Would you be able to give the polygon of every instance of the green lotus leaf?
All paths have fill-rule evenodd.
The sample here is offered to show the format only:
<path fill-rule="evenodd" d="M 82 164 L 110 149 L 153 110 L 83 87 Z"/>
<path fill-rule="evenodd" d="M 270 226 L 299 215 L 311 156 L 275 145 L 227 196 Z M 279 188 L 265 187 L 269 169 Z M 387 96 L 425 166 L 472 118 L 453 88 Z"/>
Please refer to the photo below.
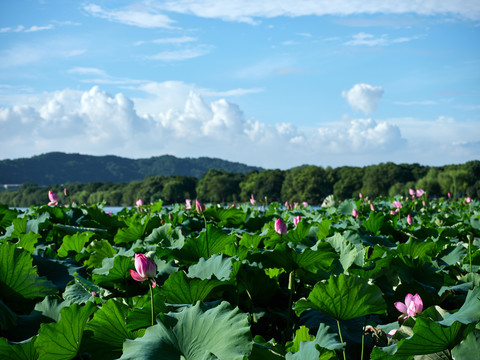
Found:
<path fill-rule="evenodd" d="M 34 345 L 35 343 L 36 337 L 33 337 L 24 341 L 15 343 L 10 343 L 4 338 L 0 338 L 0 358 L 8 360 L 35 360 L 39 359 L 39 355 Z"/>
<path fill-rule="evenodd" d="M 204 280 L 188 278 L 184 271 L 179 271 L 170 275 L 163 285 L 160 291 L 166 298 L 168 303 L 179 304 L 194 304 L 198 301 L 202 301 L 207 298 L 207 297 L 213 289 L 223 284 L 223 282 L 215 279 L 206 279 Z"/>
<path fill-rule="evenodd" d="M 6 305 L 0 299 L 0 330 L 6 330 L 10 327 L 16 324 L 17 320 L 17 315 Z"/>
<path fill-rule="evenodd" d="M 300 328 L 295 332 L 294 341 L 290 343 L 287 343 L 286 348 L 285 346 L 286 351 L 291 352 L 289 353 L 294 353 L 300 350 L 300 343 L 306 341 L 311 341 L 315 339 L 314 335 L 309 334 L 309 330 L 308 328 L 304 326 L 300 326 Z"/>
<path fill-rule="evenodd" d="M 382 227 L 384 223 L 385 219 L 384 215 L 380 212 L 377 212 L 371 211 L 368 218 L 362 222 L 363 227 L 371 233 L 375 235 L 379 235 Z"/>
<path fill-rule="evenodd" d="M 218 254 L 222 253 L 228 244 L 235 242 L 237 236 L 233 235 L 227 235 L 220 229 L 208 223 L 206 231 L 202 231 L 197 238 L 189 238 L 183 247 L 178 253 L 180 257 L 190 260 L 196 261 L 201 258 L 207 259 L 214 254 Z"/>
<path fill-rule="evenodd" d="M 95 283 L 100 285 L 109 286 L 114 286 L 117 284 L 121 284 L 125 282 L 125 280 L 130 279 L 131 277 L 129 270 L 133 268 L 133 264 L 134 260 L 133 257 L 117 254 L 110 258 L 105 258 L 102 263 L 102 267 L 93 270 L 92 278 Z"/>
<path fill-rule="evenodd" d="M 75 273 L 74 276 L 74 283 L 67 286 L 63 294 L 65 301 L 69 303 L 74 303 L 81 304 L 89 302 L 89 301 L 94 302 L 97 295 L 101 300 L 107 298 L 111 295 L 110 291 L 109 291 L 99 286 Z"/>
<path fill-rule="evenodd" d="M 85 327 L 85 342 L 82 348 L 91 354 L 92 358 L 101 359 L 117 359 L 122 353 L 123 342 L 127 339 L 134 339 L 136 335 L 127 328 L 126 320 L 128 311 L 128 306 L 123 303 L 111 299 L 102 305 L 102 308 L 96 311 L 92 320 L 87 323 Z"/>
<path fill-rule="evenodd" d="M 329 332 L 329 327 L 324 324 L 320 324 L 320 325 L 314 340 L 312 341 L 304 341 L 300 343 L 300 347 L 298 352 L 294 353 L 291 352 L 286 355 L 285 360 L 303 360 L 318 359 L 322 355 L 327 355 L 328 351 L 338 350 L 342 350 L 346 344 L 340 343 L 337 339 L 337 335 Z"/>
<path fill-rule="evenodd" d="M 180 249 L 184 246 L 185 238 L 180 229 L 172 228 L 172 224 L 167 223 L 153 230 L 150 235 L 145 238 L 145 242 L 148 244 L 157 244 L 161 243 L 165 247 L 172 249 Z"/>
<path fill-rule="evenodd" d="M 44 278 L 37 275 L 35 267 L 32 264 L 32 258 L 30 252 L 19 248 L 12 244 L 1 244 L 0 249 L 0 296 L 5 303 L 14 310 L 21 305 L 22 299 L 33 299 L 43 297 L 47 295 L 55 293 L 57 289 L 51 282 Z"/>
<path fill-rule="evenodd" d="M 342 266 L 344 273 L 354 263 L 361 267 L 364 265 L 365 249 L 358 250 L 353 244 L 348 241 L 340 234 L 336 233 L 335 235 L 324 240 L 331 245 L 339 255 L 339 260 Z"/>
<path fill-rule="evenodd" d="M 139 223 L 137 218 L 137 221 L 131 220 L 129 226 L 125 228 L 120 228 L 114 238 L 115 244 L 130 244 L 141 238 L 144 235 L 148 222 L 142 223 L 144 224 Z"/>
<path fill-rule="evenodd" d="M 463 338 L 463 332 L 466 326 L 457 321 L 447 328 L 432 320 L 420 317 L 416 319 L 415 325 L 413 328 L 413 336 L 400 340 L 397 344 L 397 350 L 394 355 L 414 355 L 431 354 L 453 348 L 460 343 Z"/>
<path fill-rule="evenodd" d="M 464 303 L 458 311 L 452 314 L 446 313 L 443 320 L 438 323 L 442 325 L 448 326 L 452 325 L 456 321 L 457 321 L 463 324 L 475 323 L 480 321 L 480 287 L 476 287 L 472 290 L 468 291 L 467 296 Z"/>
<path fill-rule="evenodd" d="M 350 276 L 343 274 L 337 275 L 332 275 L 328 280 L 317 283 L 306 300 L 299 300 L 296 304 L 295 309 L 298 315 L 308 309 L 313 309 L 318 310 L 328 315 L 337 320 L 348 320 L 367 315 L 376 314 L 384 314 L 387 308 L 380 289 L 375 285 L 369 284 L 368 279 L 364 279 L 357 276 Z"/>
<path fill-rule="evenodd" d="M 474 330 L 466 336 L 464 340 L 452 350 L 452 354 L 455 359 L 470 359 L 473 354 L 480 354 L 480 330 Z"/>
<path fill-rule="evenodd" d="M 123 346 L 123 354 L 120 360 L 151 360 L 160 358 L 164 360 L 177 360 L 182 357 L 191 360 L 217 359 L 222 360 L 240 360 L 249 355 L 252 349 L 252 344 L 247 315 L 236 308 L 232 310 L 227 302 L 223 302 L 216 307 L 206 310 L 198 302 L 195 306 L 187 307 L 176 313 L 167 313 L 161 322 L 157 317 L 157 324 L 148 328 L 143 337 L 132 340 L 126 340 Z"/>
<path fill-rule="evenodd" d="M 319 269 L 327 269 L 338 256 L 327 242 L 319 241 L 316 245 L 310 248 L 308 247 L 296 247 L 293 249 L 285 243 L 278 243 L 273 250 L 266 250 L 260 253 L 254 253 L 249 256 L 250 261 L 262 263 L 266 267 L 283 268 L 288 272 L 301 268 L 314 272 Z"/>
<path fill-rule="evenodd" d="M 102 265 L 103 259 L 108 258 L 112 258 L 116 253 L 115 249 L 112 246 L 107 240 L 95 240 L 87 246 L 87 252 L 91 254 L 87 260 L 86 258 L 85 264 L 87 267 L 100 268 Z"/>
<path fill-rule="evenodd" d="M 93 234 L 92 232 L 80 232 L 70 236 L 68 235 L 64 236 L 62 243 L 60 247 L 57 252 L 59 257 L 67 257 L 69 254 L 69 252 L 73 252 L 74 255 L 79 253 L 83 251 L 85 245 L 89 240 Z"/>
<path fill-rule="evenodd" d="M 189 267 L 187 276 L 190 278 L 209 279 L 213 276 L 217 279 L 223 281 L 227 281 L 231 278 L 233 269 L 232 262 L 233 258 L 223 255 L 216 254 L 206 260 L 200 257 L 199 262 Z"/>
<path fill-rule="evenodd" d="M 85 326 L 89 318 L 97 308 L 93 303 L 89 302 L 82 306 L 74 303 L 72 306 L 63 308 L 60 312 L 61 316 L 59 321 L 55 323 L 42 324 L 38 333 L 38 337 L 35 343 L 35 347 L 40 355 L 40 359 L 57 360 L 69 360 L 75 357 L 79 352 L 82 341 Z"/>
<path fill-rule="evenodd" d="M 134 308 L 128 312 L 126 324 L 127 330 L 134 331 L 141 328 L 145 328 L 151 325 L 151 299 L 149 293 L 141 297 L 134 299 Z M 159 291 L 158 286 L 153 289 L 154 309 L 154 316 L 155 318 L 165 312 L 170 311 L 165 304 L 165 298 L 161 296 Z"/>

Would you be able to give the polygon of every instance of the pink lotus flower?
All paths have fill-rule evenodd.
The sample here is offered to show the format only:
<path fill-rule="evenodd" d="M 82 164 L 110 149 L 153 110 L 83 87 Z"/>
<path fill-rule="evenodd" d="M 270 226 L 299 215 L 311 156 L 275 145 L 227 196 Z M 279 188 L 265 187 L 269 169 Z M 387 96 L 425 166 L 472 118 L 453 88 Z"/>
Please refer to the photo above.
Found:
<path fill-rule="evenodd" d="M 143 254 L 135 254 L 135 266 L 136 270 L 130 270 L 130 274 L 134 280 L 141 282 L 148 280 L 150 280 L 152 284 L 152 288 L 156 286 L 156 282 L 155 278 L 157 269 L 156 270 L 156 265 L 152 260 L 148 258 Z"/>
<path fill-rule="evenodd" d="M 395 302 L 394 305 L 397 309 L 397 310 L 406 315 L 404 319 L 406 320 L 409 316 L 414 316 L 422 312 L 423 308 L 423 303 L 421 297 L 417 294 L 413 295 L 409 293 L 409 294 L 406 295 L 405 299 L 405 303 L 399 302 Z"/>
<path fill-rule="evenodd" d="M 414 196 L 415 194 L 415 190 L 411 188 L 409 190 L 409 195 Z"/>
<path fill-rule="evenodd" d="M 393 207 L 397 208 L 398 209 L 402 208 L 402 204 L 397 200 L 392 203 Z"/>
<path fill-rule="evenodd" d="M 392 330 L 388 332 L 387 337 L 388 337 L 392 338 L 398 330 L 399 329 L 392 329 Z"/>
<path fill-rule="evenodd" d="M 136 202 L 136 206 L 139 207 L 144 205 L 142 204 L 144 204 L 142 199 L 138 199 Z"/>
<path fill-rule="evenodd" d="M 352 216 L 355 218 L 358 218 L 359 215 L 357 209 L 353 208 L 352 212 Z"/>
<path fill-rule="evenodd" d="M 256 199 L 255 201 L 254 196 L 252 193 L 251 196 L 250 201 L 251 205 L 255 205 L 256 203 Z"/>
<path fill-rule="evenodd" d="M 205 209 L 204 205 L 200 202 L 201 201 L 196 200 L 196 209 L 197 213 L 201 215 Z"/>
<path fill-rule="evenodd" d="M 391 215 L 395 215 L 395 211 L 393 210 L 391 210 L 390 213 Z"/>
<path fill-rule="evenodd" d="M 409 213 L 407 216 L 407 221 L 408 225 L 412 225 L 413 221 L 411 216 Z"/>
<path fill-rule="evenodd" d="M 48 192 L 48 196 L 50 201 L 48 204 L 50 206 L 54 206 L 58 205 L 58 195 L 52 191 L 51 190 Z"/>
<path fill-rule="evenodd" d="M 191 203 L 191 199 L 185 199 L 186 207 L 187 210 L 192 208 Z"/>
<path fill-rule="evenodd" d="M 288 230 L 284 222 L 281 218 L 279 218 L 275 220 L 275 226 L 274 224 L 275 232 L 276 232 L 281 235 L 286 235 Z"/>
<path fill-rule="evenodd" d="M 417 189 L 416 192 L 416 196 L 419 197 L 420 197 L 426 192 L 422 189 Z"/>
<path fill-rule="evenodd" d="M 358 195 L 361 200 L 363 198 L 363 194 L 360 192 Z"/>
<path fill-rule="evenodd" d="M 370 207 L 371 211 L 375 211 L 375 208 L 372 202 L 370 205 Z"/>
<path fill-rule="evenodd" d="M 64 188 L 63 192 L 64 192 L 65 197 L 69 197 L 70 193 L 69 195 L 69 192 L 67 188 Z"/>
<path fill-rule="evenodd" d="M 303 200 L 302 204 L 304 207 L 308 207 L 308 202 L 304 201 Z"/>
<path fill-rule="evenodd" d="M 468 204 L 472 203 L 471 202 L 471 197 L 466 197 L 466 199 L 465 199 Z"/>
<path fill-rule="evenodd" d="M 447 194 L 449 200 L 451 197 L 451 193 L 449 192 Z"/>
<path fill-rule="evenodd" d="M 297 225 L 301 220 L 301 216 L 297 216 L 293 218 L 293 222 L 294 226 L 298 226 Z"/>

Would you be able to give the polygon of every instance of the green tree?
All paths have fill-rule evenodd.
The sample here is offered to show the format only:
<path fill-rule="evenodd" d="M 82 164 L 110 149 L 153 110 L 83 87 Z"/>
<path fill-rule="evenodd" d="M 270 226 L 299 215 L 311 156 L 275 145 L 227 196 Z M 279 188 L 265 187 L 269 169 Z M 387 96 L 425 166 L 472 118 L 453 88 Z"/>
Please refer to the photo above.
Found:
<path fill-rule="evenodd" d="M 239 185 L 243 179 L 244 175 L 232 173 L 222 170 L 210 169 L 199 181 L 196 188 L 197 198 L 201 201 L 205 202 L 226 203 L 224 202 L 238 201 L 240 194 L 240 189 Z"/>
<path fill-rule="evenodd" d="M 288 170 L 286 173 L 282 188 L 282 198 L 290 202 L 297 201 L 295 202 L 305 201 L 311 204 L 321 204 L 325 197 L 332 193 L 333 187 L 333 183 L 328 179 L 326 171 L 320 167 L 309 165 L 305 165 Z"/>
<path fill-rule="evenodd" d="M 269 202 L 279 202 L 282 200 L 281 193 L 283 183 L 285 175 L 285 172 L 277 169 L 273 170 L 264 170 L 260 172 L 257 171 L 253 171 L 246 175 L 244 179 L 240 184 L 240 200 L 247 201 L 253 193 L 255 198 L 258 202 L 263 202 L 266 197 Z"/>

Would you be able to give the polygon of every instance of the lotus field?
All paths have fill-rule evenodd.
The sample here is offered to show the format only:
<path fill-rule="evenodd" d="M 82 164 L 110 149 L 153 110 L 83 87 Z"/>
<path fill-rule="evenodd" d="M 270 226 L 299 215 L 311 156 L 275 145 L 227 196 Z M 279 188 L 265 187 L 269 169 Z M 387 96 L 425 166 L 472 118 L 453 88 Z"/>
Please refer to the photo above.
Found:
<path fill-rule="evenodd" d="M 468 198 L 452 199 L 429 199 L 426 194 L 416 192 L 409 197 L 379 198 L 372 201 L 364 197 L 339 202 L 329 196 L 320 208 L 299 204 L 258 203 L 252 195 L 250 202 L 226 207 L 192 201 L 164 208 L 161 202 L 145 205 L 140 199 L 136 205 L 113 214 L 104 211 L 103 204 L 89 206 L 63 205 L 50 193 L 50 204 L 21 211 L 0 205 L 0 359 L 76 359 L 257 360 L 296 359 L 474 359 L 480 352 L 480 201 Z"/>

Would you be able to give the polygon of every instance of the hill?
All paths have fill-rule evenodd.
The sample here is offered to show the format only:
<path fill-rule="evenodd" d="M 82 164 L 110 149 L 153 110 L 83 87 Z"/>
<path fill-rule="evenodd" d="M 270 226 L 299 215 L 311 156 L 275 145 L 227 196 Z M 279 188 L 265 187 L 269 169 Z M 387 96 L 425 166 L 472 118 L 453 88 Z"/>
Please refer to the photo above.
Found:
<path fill-rule="evenodd" d="M 247 173 L 253 170 L 262 170 L 261 168 L 214 158 L 205 157 L 195 158 L 180 158 L 170 155 L 166 155 L 142 159 L 132 159 L 109 155 L 105 156 L 95 156 L 72 153 L 51 152 L 29 158 L 9 159 L 0 161 L 0 184 L 16 184 L 31 183 L 39 185 L 46 185 L 71 183 L 110 182 L 114 183 L 129 182 L 136 180 L 143 180 L 146 176 L 155 175 L 173 176 L 177 175 L 192 176 L 200 179 L 209 169 L 217 169 L 235 173 Z"/>

